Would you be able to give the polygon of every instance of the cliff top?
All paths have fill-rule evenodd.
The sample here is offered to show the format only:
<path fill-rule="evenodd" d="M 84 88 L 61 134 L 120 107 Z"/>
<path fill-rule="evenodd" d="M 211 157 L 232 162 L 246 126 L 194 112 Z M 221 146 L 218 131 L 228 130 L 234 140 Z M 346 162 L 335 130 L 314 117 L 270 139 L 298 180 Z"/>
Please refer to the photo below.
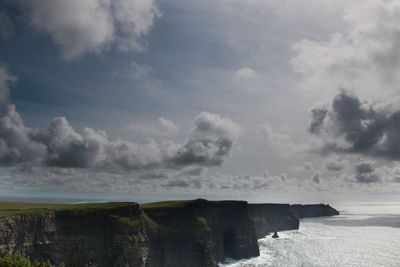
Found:
<path fill-rule="evenodd" d="M 10 202 L 2 201 L 0 204 L 0 217 L 10 216 L 10 215 L 39 213 L 56 211 L 63 210 L 73 210 L 102 209 L 106 209 L 122 207 L 129 205 L 136 204 L 132 202 L 118 202 L 96 203 L 85 203 L 75 204 L 53 203 L 36 203 L 14 202 Z"/>
<path fill-rule="evenodd" d="M 175 208 L 182 208 L 197 204 L 198 205 L 205 205 L 209 204 L 216 205 L 221 204 L 226 205 L 233 204 L 237 205 L 239 203 L 243 204 L 247 204 L 247 202 L 246 201 L 234 200 L 222 200 L 216 201 L 212 200 L 212 201 L 200 198 L 196 199 L 190 200 L 173 200 L 169 201 L 153 202 L 141 204 L 140 207 L 145 210 L 148 209 L 154 209 Z"/>
<path fill-rule="evenodd" d="M 176 200 L 172 201 L 169 201 L 153 202 L 141 204 L 140 207 L 144 209 L 149 209 L 168 208 L 180 208 L 185 207 L 192 203 L 195 200 Z"/>

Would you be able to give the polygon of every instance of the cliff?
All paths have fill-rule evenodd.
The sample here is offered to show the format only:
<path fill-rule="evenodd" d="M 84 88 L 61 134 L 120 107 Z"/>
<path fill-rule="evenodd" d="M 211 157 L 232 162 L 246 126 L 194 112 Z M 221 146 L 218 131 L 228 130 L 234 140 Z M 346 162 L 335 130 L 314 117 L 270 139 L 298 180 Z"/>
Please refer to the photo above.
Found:
<path fill-rule="evenodd" d="M 332 216 L 339 215 L 339 212 L 335 209 L 330 206 L 331 205 L 321 204 L 311 204 L 307 205 L 295 204 L 290 206 L 290 209 L 296 218 L 309 218 L 313 217 Z"/>
<path fill-rule="evenodd" d="M 299 221 L 298 217 L 294 216 L 290 208 L 290 204 L 249 204 L 248 207 L 250 217 L 253 222 L 256 232 L 257 238 L 261 238 L 266 236 L 268 234 L 275 231 L 294 230 L 299 228 Z"/>
<path fill-rule="evenodd" d="M 297 229 L 299 225 L 299 218 L 338 215 L 337 211 L 328 205 L 250 204 L 244 201 L 208 201 L 199 199 L 190 201 L 170 201 L 139 205 L 135 203 L 112 203 L 71 205 L 67 204 L 45 204 L 11 203 L 0 202 L 0 256 L 16 252 L 22 253 L 34 259 L 56 263 L 64 263 L 66 267 L 87 266 L 109 267 L 113 266 L 156 267 L 176 267 L 180 266 L 201 267 L 214 267 L 228 258 L 240 259 L 258 256 L 259 252 L 257 238 L 263 237 L 270 232 Z"/>
<path fill-rule="evenodd" d="M 15 252 L 20 252 L 34 259 L 43 260 L 49 260 L 55 263 L 63 263 L 67 266 L 159 266 L 152 261 L 158 262 L 159 259 L 152 249 L 152 236 L 156 234 L 156 229 L 139 208 L 139 204 L 131 203 L 116 204 L 89 208 L 73 207 L 64 207 L 60 209 L 31 209 L 27 211 L 16 211 L 11 213 L 23 212 L 20 214 L 10 214 L 0 219 L 0 254 L 3 255 Z"/>
<path fill-rule="evenodd" d="M 249 218 L 247 202 L 241 201 L 208 201 L 200 199 L 193 201 L 169 203 L 171 202 L 154 203 L 143 208 L 146 214 L 160 226 L 162 243 L 160 247 L 164 255 L 168 255 L 165 259 L 165 266 L 193 266 L 218 266 L 218 262 L 223 262 L 227 258 L 240 259 L 258 256 L 259 252 L 257 240 L 253 225 Z"/>

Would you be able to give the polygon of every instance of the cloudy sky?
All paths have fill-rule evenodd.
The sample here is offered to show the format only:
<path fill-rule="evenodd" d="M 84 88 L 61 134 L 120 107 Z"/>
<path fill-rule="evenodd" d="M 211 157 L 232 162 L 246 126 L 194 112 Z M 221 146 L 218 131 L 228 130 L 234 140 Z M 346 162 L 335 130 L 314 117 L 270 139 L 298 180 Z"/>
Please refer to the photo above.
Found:
<path fill-rule="evenodd" d="M 6 0 L 0 2 L 0 196 L 57 197 L 146 200 L 168 198 L 204 197 L 213 198 L 238 198 L 254 201 L 281 201 L 398 200 L 400 189 L 400 51 L 400 2 L 392 0 L 291 0 L 275 1 L 253 0 L 84 0 Z"/>

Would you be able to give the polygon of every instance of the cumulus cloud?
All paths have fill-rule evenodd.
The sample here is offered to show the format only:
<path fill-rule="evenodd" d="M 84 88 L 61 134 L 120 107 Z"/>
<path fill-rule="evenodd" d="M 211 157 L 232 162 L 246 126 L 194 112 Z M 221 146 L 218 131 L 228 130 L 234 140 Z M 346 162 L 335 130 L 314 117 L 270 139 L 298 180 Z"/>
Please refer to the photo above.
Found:
<path fill-rule="evenodd" d="M 305 76 L 304 85 L 307 89 L 316 91 L 320 94 L 330 96 L 334 94 L 338 88 L 352 88 L 358 93 L 377 95 L 396 93 L 400 77 L 400 30 L 398 26 L 400 22 L 400 2 L 393 0 L 360 0 L 348 2 L 344 12 L 344 20 L 347 24 L 346 31 L 333 33 L 329 39 L 320 41 L 308 40 L 301 40 L 292 46 L 297 55 L 291 60 L 294 69 Z"/>
<path fill-rule="evenodd" d="M 23 0 L 18 0 L 19 5 L 26 14 L 32 26 L 38 31 L 48 35 L 59 48 L 66 59 L 72 59 L 80 56 L 86 53 L 98 53 L 113 46 L 123 50 L 141 51 L 144 47 L 144 42 L 143 38 L 149 31 L 153 25 L 154 21 L 160 14 L 153 0 L 87 0 L 83 1 L 75 0 L 61 0 L 57 1 L 49 0 L 39 0 L 35 1 Z"/>
<path fill-rule="evenodd" d="M 0 161 L 1 165 L 6 166 L 22 163 L 37 163 L 43 160 L 46 154 L 46 147 L 44 144 L 35 141 L 35 137 L 37 134 L 37 130 L 25 126 L 19 114 L 15 109 L 15 105 L 7 105 L 2 108 L 0 119 Z"/>
<path fill-rule="evenodd" d="M 237 137 L 240 132 L 239 126 L 230 120 L 211 113 L 203 112 L 198 115 L 193 122 L 194 126 L 187 141 L 183 145 L 172 142 L 157 142 L 151 140 L 144 144 L 134 142 L 121 139 L 110 139 L 105 132 L 85 127 L 82 134 L 78 133 L 74 129 L 64 117 L 58 117 L 53 120 L 47 130 L 41 130 L 27 127 L 16 110 L 14 105 L 4 105 L 0 118 L 0 165 L 4 166 L 26 164 L 36 166 L 43 166 L 65 168 L 82 168 L 116 172 L 135 170 L 179 169 L 196 166 L 220 166 L 228 156 Z M 174 128 L 169 120 L 159 119 L 160 126 L 166 129 Z"/>
<path fill-rule="evenodd" d="M 373 183 L 379 181 L 379 176 L 374 172 L 375 170 L 372 163 L 365 161 L 361 161 L 363 162 L 358 162 L 355 166 L 355 177 L 357 182 L 362 183 Z"/>
<path fill-rule="evenodd" d="M 189 165 L 195 163 L 207 166 L 212 166 L 221 165 L 224 160 L 229 154 L 236 138 L 240 135 L 241 131 L 240 127 L 235 123 L 229 119 L 220 117 L 219 115 L 206 112 L 202 112 L 194 119 L 194 127 L 192 128 L 190 136 L 186 143 L 179 149 L 175 158 L 174 159 L 174 163 L 181 165 Z"/>
<path fill-rule="evenodd" d="M 329 152 L 350 153 L 361 154 L 376 157 L 382 157 L 395 160 L 400 159 L 400 140 L 398 137 L 400 134 L 400 110 L 394 110 L 391 108 L 385 108 L 383 104 L 376 107 L 366 102 L 362 102 L 359 98 L 344 91 L 342 91 L 333 99 L 331 107 L 327 108 L 323 119 L 317 118 L 321 122 L 320 127 L 320 131 L 314 133 L 325 141 L 324 150 Z M 311 125 L 316 123 L 312 120 Z M 315 120 L 314 115 L 311 119 Z"/>

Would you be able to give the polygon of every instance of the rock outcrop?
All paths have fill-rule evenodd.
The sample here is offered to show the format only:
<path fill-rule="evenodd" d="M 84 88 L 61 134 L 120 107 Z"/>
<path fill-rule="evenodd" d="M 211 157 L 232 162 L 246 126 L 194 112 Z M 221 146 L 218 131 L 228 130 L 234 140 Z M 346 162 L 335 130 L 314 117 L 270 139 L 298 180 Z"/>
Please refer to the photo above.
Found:
<path fill-rule="evenodd" d="M 293 215 L 290 209 L 290 204 L 248 204 L 249 214 L 252 221 L 255 227 L 257 238 L 261 238 L 267 235 L 272 232 L 279 231 L 290 230 L 294 230 L 299 228 L 299 219 Z"/>
<path fill-rule="evenodd" d="M 339 215 L 338 211 L 327 204 L 311 204 L 307 205 L 295 204 L 290 206 L 290 209 L 293 214 L 296 218 L 309 218 L 313 217 L 332 216 Z"/>

